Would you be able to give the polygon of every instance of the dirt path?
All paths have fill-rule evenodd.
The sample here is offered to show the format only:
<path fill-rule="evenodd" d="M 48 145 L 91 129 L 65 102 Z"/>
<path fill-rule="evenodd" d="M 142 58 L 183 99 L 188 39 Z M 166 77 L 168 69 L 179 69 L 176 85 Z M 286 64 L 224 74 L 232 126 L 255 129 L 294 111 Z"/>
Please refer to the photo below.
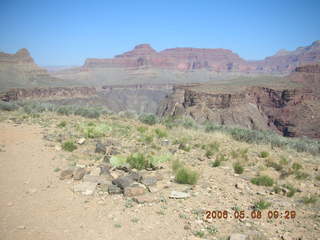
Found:
<path fill-rule="evenodd" d="M 167 221 L 163 222 L 155 212 L 148 213 L 148 209 L 144 211 L 125 211 L 124 206 L 118 196 L 108 199 L 108 202 L 99 201 L 95 198 L 75 196 L 71 190 L 72 182 L 69 188 L 65 182 L 59 180 L 54 170 L 55 166 L 63 165 L 63 160 L 55 158 L 60 155 L 51 148 L 46 147 L 39 127 L 23 125 L 16 126 L 0 123 L 0 144 L 3 150 L 0 154 L 0 234 L 2 240 L 37 239 L 96 239 L 162 239 L 170 237 L 170 239 L 183 239 L 183 225 L 178 227 L 179 223 Z M 139 224 L 130 221 L 135 217 L 139 220 Z M 174 229 L 181 229 L 180 231 Z"/>

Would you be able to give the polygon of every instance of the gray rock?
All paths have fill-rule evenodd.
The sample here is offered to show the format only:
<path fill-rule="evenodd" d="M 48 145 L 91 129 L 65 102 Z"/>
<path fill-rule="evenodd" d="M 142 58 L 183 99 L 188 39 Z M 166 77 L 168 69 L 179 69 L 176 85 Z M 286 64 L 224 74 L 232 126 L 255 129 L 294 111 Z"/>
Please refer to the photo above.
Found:
<path fill-rule="evenodd" d="M 81 180 L 84 176 L 86 172 L 87 171 L 83 168 L 76 168 L 73 173 L 73 179 L 76 180 Z"/>
<path fill-rule="evenodd" d="M 109 168 L 110 170 L 111 166 L 110 164 L 101 164 L 97 167 L 100 167 L 100 171 L 101 169 L 100 174 L 103 175 L 110 175 L 110 173 Z"/>
<path fill-rule="evenodd" d="M 123 191 L 121 188 L 115 185 L 111 184 L 112 185 L 108 185 L 108 193 L 111 194 L 121 194 Z"/>
<path fill-rule="evenodd" d="M 97 183 L 89 182 L 83 182 L 81 183 L 80 183 L 74 186 L 74 192 L 80 192 L 84 195 L 91 195 L 95 192 L 97 185 Z"/>
<path fill-rule="evenodd" d="M 70 179 L 74 176 L 73 175 L 74 170 L 70 168 L 71 169 L 68 169 L 61 171 L 60 176 L 60 180 Z"/>
<path fill-rule="evenodd" d="M 100 153 L 105 154 L 106 152 L 106 145 L 101 143 L 102 142 L 97 142 L 96 145 L 95 151 L 96 153 Z"/>
<path fill-rule="evenodd" d="M 101 176 L 86 175 L 83 177 L 83 181 L 86 182 L 88 182 L 100 184 L 109 184 L 110 182 L 111 181 L 106 178 L 107 177 Z"/>
<path fill-rule="evenodd" d="M 143 178 L 142 177 L 138 172 L 132 172 L 132 173 L 127 176 L 131 178 L 135 181 L 139 181 Z"/>
<path fill-rule="evenodd" d="M 141 182 L 143 184 L 146 186 L 151 186 L 156 184 L 157 182 L 157 178 L 155 177 L 146 177 L 142 179 Z"/>
<path fill-rule="evenodd" d="M 112 183 L 116 185 L 122 189 L 124 189 L 128 187 L 134 183 L 134 181 L 132 177 L 128 176 L 124 176 L 113 180 Z"/>
<path fill-rule="evenodd" d="M 172 191 L 169 197 L 170 198 L 178 199 L 182 199 L 189 198 L 190 196 L 190 194 L 189 193 L 174 191 Z"/>
<path fill-rule="evenodd" d="M 233 233 L 230 237 L 230 240 L 246 240 L 247 238 L 247 236 L 243 234 L 235 233 L 234 235 Z"/>

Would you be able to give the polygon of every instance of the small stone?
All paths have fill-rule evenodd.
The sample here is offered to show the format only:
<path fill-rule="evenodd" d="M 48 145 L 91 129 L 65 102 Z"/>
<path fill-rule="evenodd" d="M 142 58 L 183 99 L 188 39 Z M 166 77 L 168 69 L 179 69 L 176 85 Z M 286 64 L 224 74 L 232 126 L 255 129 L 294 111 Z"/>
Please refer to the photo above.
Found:
<path fill-rule="evenodd" d="M 98 183 L 87 182 L 84 182 L 80 183 L 74 186 L 74 191 L 76 192 L 80 192 L 84 195 L 91 195 L 95 192 L 97 184 Z"/>
<path fill-rule="evenodd" d="M 92 169 L 90 173 L 90 175 L 95 176 L 100 176 L 101 172 L 101 168 L 99 167 L 95 167 L 97 168 Z"/>
<path fill-rule="evenodd" d="M 86 172 L 87 171 L 83 168 L 79 168 L 79 167 L 75 169 L 73 173 L 73 179 L 76 180 L 81 180 L 84 176 Z"/>
<path fill-rule="evenodd" d="M 21 225 L 16 228 L 22 230 L 25 229 L 27 228 L 23 225 Z"/>
<path fill-rule="evenodd" d="M 67 169 L 60 172 L 60 180 L 71 179 L 73 176 L 73 171 L 74 173 L 73 169 Z"/>
<path fill-rule="evenodd" d="M 37 192 L 37 189 L 35 188 L 30 188 L 32 189 L 28 189 L 27 191 L 28 192 L 26 193 L 33 194 Z"/>
<path fill-rule="evenodd" d="M 123 192 L 121 188 L 115 185 L 111 184 L 112 185 L 108 185 L 108 193 L 111 194 L 121 194 Z"/>
<path fill-rule="evenodd" d="M 145 193 L 145 189 L 139 186 L 134 186 L 132 187 L 128 187 L 124 188 L 124 195 L 128 197 L 138 196 L 139 195 L 143 195 Z"/>
<path fill-rule="evenodd" d="M 234 235 L 233 233 L 230 237 L 230 240 L 246 240 L 247 238 L 247 236 L 243 234 L 235 233 Z"/>
<path fill-rule="evenodd" d="M 174 191 L 172 191 L 169 197 L 169 198 L 180 199 L 185 199 L 190 197 L 190 194 L 189 193 Z"/>
<path fill-rule="evenodd" d="M 166 146 L 170 144 L 170 141 L 167 139 L 163 139 L 161 142 L 162 145 L 166 145 Z"/>
<path fill-rule="evenodd" d="M 243 190 L 245 188 L 245 184 L 242 182 L 238 182 L 240 183 L 236 183 L 235 186 L 237 189 Z"/>
<path fill-rule="evenodd" d="M 56 151 L 61 151 L 62 149 L 63 148 L 59 145 L 56 145 L 55 148 Z"/>
<path fill-rule="evenodd" d="M 14 203 L 10 202 L 6 205 L 9 207 L 13 206 L 13 204 Z"/>
<path fill-rule="evenodd" d="M 143 184 L 146 186 L 151 186 L 156 184 L 157 182 L 157 178 L 155 177 L 146 177 L 142 179 L 141 182 Z"/>
<path fill-rule="evenodd" d="M 281 240 L 293 240 L 293 238 L 291 237 L 289 232 L 285 232 L 281 238 L 283 239 Z"/>
<path fill-rule="evenodd" d="M 106 145 L 101 143 L 102 142 L 97 142 L 99 143 L 96 143 L 95 153 L 99 153 L 106 154 Z"/>
<path fill-rule="evenodd" d="M 78 139 L 77 143 L 80 145 L 84 144 L 86 140 L 85 138 L 81 138 L 79 139 Z"/>
<path fill-rule="evenodd" d="M 138 196 L 135 196 L 133 199 L 133 201 L 137 202 L 139 204 L 147 203 L 151 203 L 156 201 L 156 198 L 154 196 L 150 195 L 142 195 Z"/>

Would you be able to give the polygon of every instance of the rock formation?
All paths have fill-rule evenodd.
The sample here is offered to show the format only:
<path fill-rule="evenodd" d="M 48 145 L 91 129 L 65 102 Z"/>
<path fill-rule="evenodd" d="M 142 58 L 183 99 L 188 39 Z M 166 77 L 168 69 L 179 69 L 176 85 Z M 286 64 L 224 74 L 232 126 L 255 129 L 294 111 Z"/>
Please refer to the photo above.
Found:
<path fill-rule="evenodd" d="M 158 116 L 189 116 L 200 122 L 208 121 L 224 125 L 236 125 L 253 129 L 264 130 L 271 129 L 276 131 L 285 136 L 293 137 L 298 136 L 307 136 L 315 138 L 320 138 L 320 97 L 319 92 L 320 81 L 319 64 L 296 68 L 298 69 L 287 78 L 288 86 L 292 82 L 301 83 L 295 87 L 291 87 L 279 89 L 274 89 L 270 87 L 257 86 L 249 87 L 237 92 L 223 93 L 212 93 L 198 90 L 199 85 L 194 86 L 176 86 L 172 94 L 167 97 L 159 107 L 158 112 Z"/>

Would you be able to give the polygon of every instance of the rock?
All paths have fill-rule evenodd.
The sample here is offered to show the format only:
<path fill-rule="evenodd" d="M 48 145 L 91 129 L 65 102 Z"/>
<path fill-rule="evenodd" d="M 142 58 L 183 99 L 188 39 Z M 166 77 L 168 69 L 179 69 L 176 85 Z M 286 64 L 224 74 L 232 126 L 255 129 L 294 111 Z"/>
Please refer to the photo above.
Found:
<path fill-rule="evenodd" d="M 101 172 L 101 168 L 99 167 L 95 167 L 97 168 L 92 169 L 90 173 L 90 175 L 95 176 L 100 176 Z"/>
<path fill-rule="evenodd" d="M 289 232 L 285 232 L 281 238 L 283 240 L 293 240 L 293 238 L 291 237 Z"/>
<path fill-rule="evenodd" d="M 56 151 L 61 151 L 62 149 L 63 148 L 59 145 L 56 145 L 55 148 Z"/>
<path fill-rule="evenodd" d="M 128 187 L 124 188 L 124 195 L 128 197 L 138 196 L 139 195 L 143 195 L 145 192 L 145 188 L 138 186 L 131 186 L 133 187 Z"/>
<path fill-rule="evenodd" d="M 135 181 L 139 181 L 143 178 L 142 177 L 139 173 L 135 172 L 133 172 L 127 176 L 131 178 Z"/>
<path fill-rule="evenodd" d="M 243 234 L 235 233 L 234 235 L 233 233 L 230 237 L 230 240 L 246 240 L 247 238 L 247 236 Z"/>
<path fill-rule="evenodd" d="M 78 168 L 75 169 L 73 173 L 73 179 L 76 180 L 81 180 L 84 176 L 86 172 L 87 171 L 83 168 L 78 167 Z"/>
<path fill-rule="evenodd" d="M 180 199 L 185 199 L 190 197 L 190 194 L 189 193 L 174 191 L 172 191 L 169 197 L 169 198 Z"/>
<path fill-rule="evenodd" d="M 106 145 L 101 143 L 102 142 L 97 142 L 96 144 L 95 153 L 99 153 L 106 154 Z"/>
<path fill-rule="evenodd" d="M 150 195 L 141 195 L 139 196 L 135 196 L 133 199 L 133 201 L 137 202 L 138 204 L 149 203 L 155 202 L 157 200 L 154 196 Z"/>
<path fill-rule="evenodd" d="M 83 181 L 86 182 L 88 182 L 100 184 L 110 184 L 110 180 L 107 179 L 103 176 L 96 176 L 90 175 L 86 175 L 83 177 Z"/>
<path fill-rule="evenodd" d="M 111 166 L 110 164 L 101 164 L 98 166 L 100 169 L 100 175 L 106 175 L 110 176 L 110 171 L 108 170 L 112 167 Z"/>
<path fill-rule="evenodd" d="M 112 185 L 108 185 L 108 193 L 111 194 L 121 194 L 123 191 L 121 188 L 115 185 L 111 184 Z"/>
<path fill-rule="evenodd" d="M 21 226 L 17 226 L 17 229 L 22 230 L 26 229 L 27 228 L 23 225 L 19 225 Z"/>
<path fill-rule="evenodd" d="M 161 144 L 166 146 L 170 145 L 170 141 L 167 139 L 163 139 L 161 142 Z"/>
<path fill-rule="evenodd" d="M 72 169 L 67 169 L 60 172 L 60 180 L 70 179 L 74 176 L 73 175 L 74 170 Z"/>
<path fill-rule="evenodd" d="M 151 186 L 156 184 L 157 182 L 157 178 L 155 177 L 146 177 L 142 179 L 141 182 L 143 184 L 146 186 Z"/>
<path fill-rule="evenodd" d="M 97 185 L 97 183 L 89 182 L 83 182 L 81 183 L 80 183 L 74 186 L 74 192 L 80 192 L 84 195 L 91 195 L 95 192 Z"/>
<path fill-rule="evenodd" d="M 128 187 L 134 183 L 134 181 L 131 177 L 127 176 L 123 176 L 113 180 L 112 183 L 123 189 L 124 189 Z"/>
<path fill-rule="evenodd" d="M 245 184 L 243 182 L 239 182 L 235 184 L 235 186 L 236 188 L 241 190 L 245 189 Z"/>
<path fill-rule="evenodd" d="M 81 138 L 77 140 L 77 143 L 80 145 L 84 144 L 86 140 L 85 138 Z"/>

